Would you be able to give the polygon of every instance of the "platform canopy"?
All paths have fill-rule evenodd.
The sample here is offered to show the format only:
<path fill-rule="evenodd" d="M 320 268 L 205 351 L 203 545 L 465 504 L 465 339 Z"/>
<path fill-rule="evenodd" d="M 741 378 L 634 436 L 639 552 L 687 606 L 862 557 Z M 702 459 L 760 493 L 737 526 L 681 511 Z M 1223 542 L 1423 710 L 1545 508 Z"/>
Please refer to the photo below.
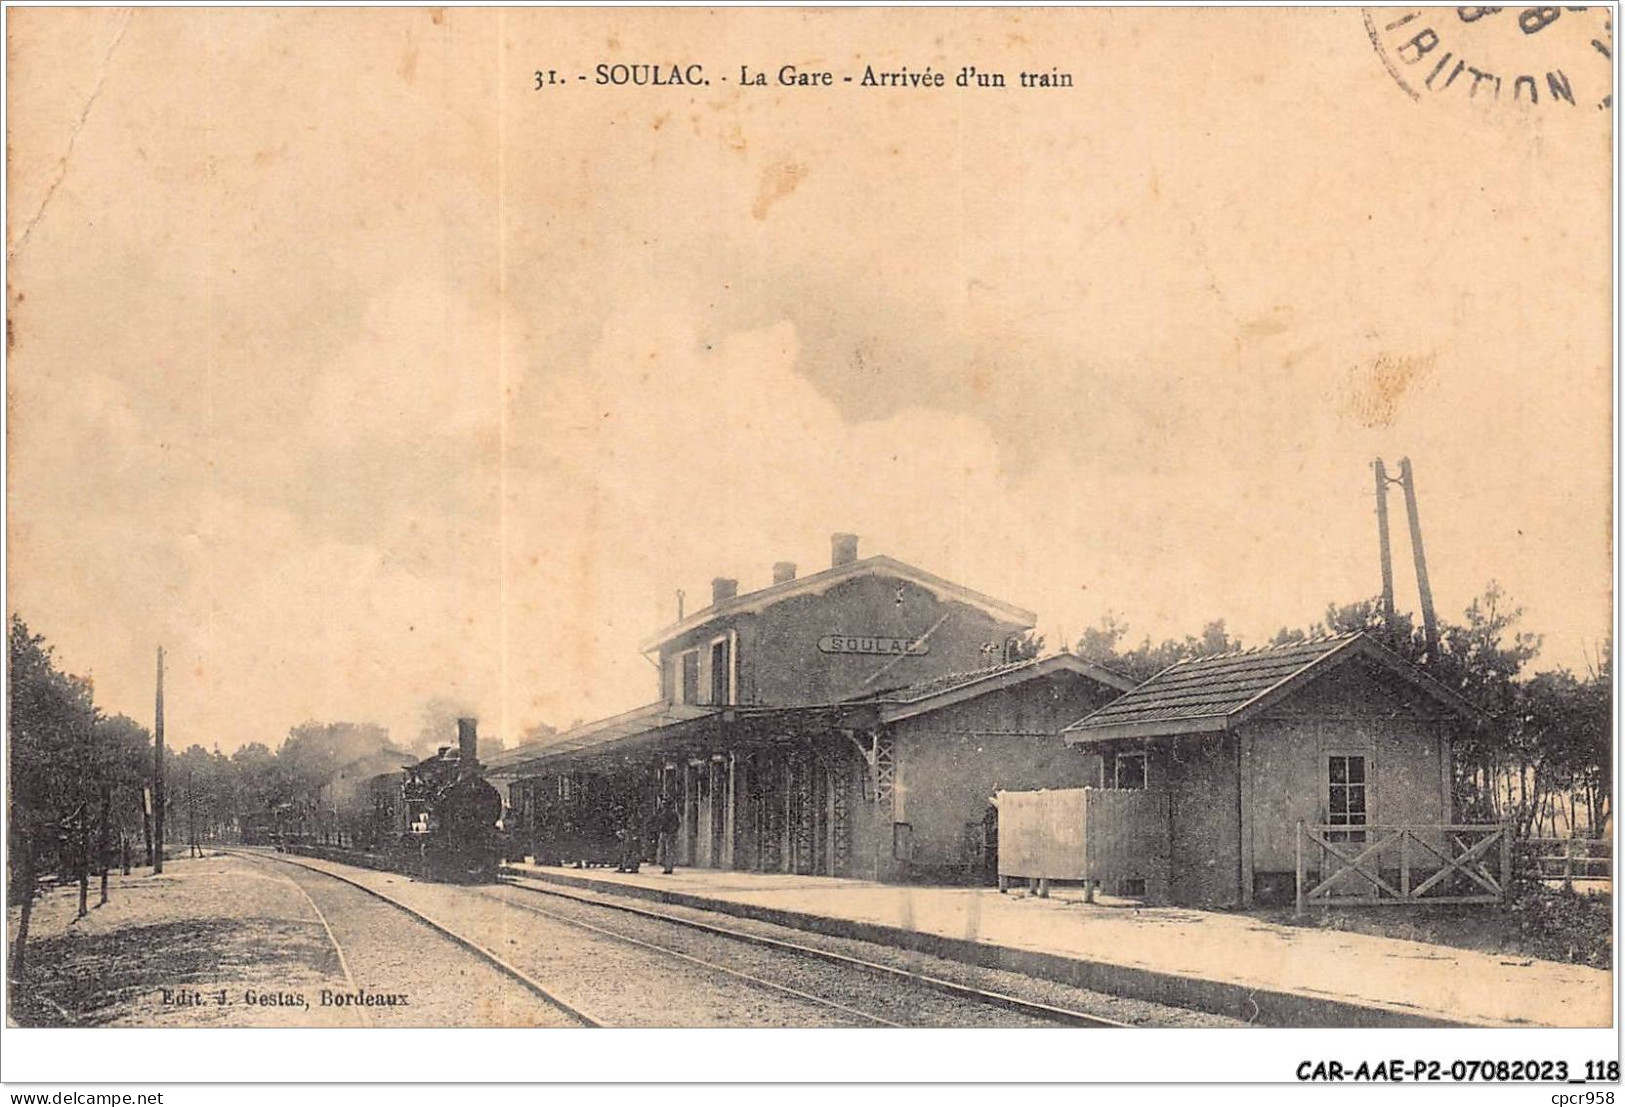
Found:
<path fill-rule="evenodd" d="M 802 745 L 832 738 L 844 741 L 845 732 L 873 728 L 880 720 L 873 704 L 827 705 L 802 707 L 706 706 L 657 702 L 508 750 L 489 759 L 488 774 L 500 778 L 514 778 L 541 773 L 610 768 L 666 759 L 675 760 L 752 747 Z"/>

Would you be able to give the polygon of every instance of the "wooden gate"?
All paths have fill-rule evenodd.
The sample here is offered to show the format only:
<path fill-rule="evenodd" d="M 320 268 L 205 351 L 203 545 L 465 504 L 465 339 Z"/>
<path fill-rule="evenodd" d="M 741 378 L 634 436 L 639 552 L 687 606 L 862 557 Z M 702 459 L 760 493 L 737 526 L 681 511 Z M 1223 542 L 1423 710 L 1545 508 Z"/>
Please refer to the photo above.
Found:
<path fill-rule="evenodd" d="M 1300 914 L 1311 904 L 1344 906 L 1430 904 L 1479 904 L 1503 901 L 1511 872 L 1511 838 L 1506 824 L 1382 825 L 1310 825 L 1298 822 L 1296 845 L 1296 908 Z"/>

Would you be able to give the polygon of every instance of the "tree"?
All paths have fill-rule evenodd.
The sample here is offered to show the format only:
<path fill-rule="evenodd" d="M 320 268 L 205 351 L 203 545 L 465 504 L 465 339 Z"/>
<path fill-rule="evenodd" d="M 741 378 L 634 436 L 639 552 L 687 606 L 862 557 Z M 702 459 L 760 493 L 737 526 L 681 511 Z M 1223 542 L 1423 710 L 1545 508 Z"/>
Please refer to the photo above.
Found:
<path fill-rule="evenodd" d="M 265 743 L 254 742 L 241 747 L 231 755 L 231 777 L 233 784 L 233 810 L 239 819 L 244 815 L 261 814 L 290 799 L 289 789 L 275 754 Z"/>
<path fill-rule="evenodd" d="M 121 714 L 98 719 L 95 725 L 95 742 L 105 764 L 105 781 L 112 789 L 112 797 L 110 835 L 118 842 L 140 837 L 143 832 L 143 789 L 150 784 L 153 760 L 151 736 L 146 729 L 128 717 Z"/>
<path fill-rule="evenodd" d="M 1122 650 L 1121 643 L 1128 636 L 1129 627 L 1116 612 L 1107 612 L 1098 624 L 1085 630 L 1074 651 L 1080 658 L 1119 672 L 1137 681 L 1144 681 L 1182 658 L 1232 652 L 1243 648 L 1240 640 L 1231 638 L 1223 618 L 1206 623 L 1199 636 L 1188 636 L 1182 640 L 1168 639 L 1154 646 L 1148 636 L 1134 649 Z"/>
<path fill-rule="evenodd" d="M 10 806 L 8 812 L 8 905 L 20 905 L 20 916 L 12 951 L 12 975 L 22 977 L 26 966 L 26 940 L 40 872 L 49 865 L 64 869 L 71 856 L 61 837 L 61 825 L 82 803 L 89 812 L 99 774 L 94 754 L 94 729 L 97 719 L 88 681 L 59 671 L 50 646 L 14 613 L 9 620 L 8 652 L 9 694 Z"/>

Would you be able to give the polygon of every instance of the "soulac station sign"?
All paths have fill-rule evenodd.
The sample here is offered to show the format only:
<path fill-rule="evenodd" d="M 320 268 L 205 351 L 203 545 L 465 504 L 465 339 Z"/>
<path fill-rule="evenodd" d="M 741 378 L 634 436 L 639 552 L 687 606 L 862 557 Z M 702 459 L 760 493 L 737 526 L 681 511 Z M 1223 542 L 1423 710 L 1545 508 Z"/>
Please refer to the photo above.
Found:
<path fill-rule="evenodd" d="M 929 653 L 929 643 L 919 638 L 853 634 L 834 634 L 821 637 L 818 642 L 820 652 L 831 654 L 908 655 L 917 656 Z"/>

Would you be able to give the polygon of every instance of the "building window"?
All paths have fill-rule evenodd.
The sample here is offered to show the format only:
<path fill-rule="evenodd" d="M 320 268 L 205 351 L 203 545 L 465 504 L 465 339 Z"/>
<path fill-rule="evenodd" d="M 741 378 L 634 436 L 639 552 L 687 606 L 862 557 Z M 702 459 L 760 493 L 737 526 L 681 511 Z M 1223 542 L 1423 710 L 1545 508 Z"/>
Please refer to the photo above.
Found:
<path fill-rule="evenodd" d="M 1130 790 L 1143 790 L 1147 788 L 1147 755 L 1142 751 L 1132 753 L 1120 753 L 1115 757 L 1114 774 L 1114 788 Z"/>
<path fill-rule="evenodd" d="M 698 701 L 699 687 L 699 655 L 697 650 L 690 650 L 681 655 L 681 663 L 678 703 L 693 704 Z"/>
<path fill-rule="evenodd" d="M 1328 800 L 1328 824 L 1334 826 L 1367 826 L 1369 809 L 1368 798 L 1369 779 L 1366 756 L 1337 754 L 1327 756 Z M 1365 841 L 1364 831 L 1337 832 L 1333 840 L 1350 841 Z"/>
<path fill-rule="evenodd" d="M 715 704 L 727 704 L 731 702 L 730 689 L 730 668 L 729 646 L 727 638 L 720 638 L 712 643 L 710 653 L 710 703 Z"/>

